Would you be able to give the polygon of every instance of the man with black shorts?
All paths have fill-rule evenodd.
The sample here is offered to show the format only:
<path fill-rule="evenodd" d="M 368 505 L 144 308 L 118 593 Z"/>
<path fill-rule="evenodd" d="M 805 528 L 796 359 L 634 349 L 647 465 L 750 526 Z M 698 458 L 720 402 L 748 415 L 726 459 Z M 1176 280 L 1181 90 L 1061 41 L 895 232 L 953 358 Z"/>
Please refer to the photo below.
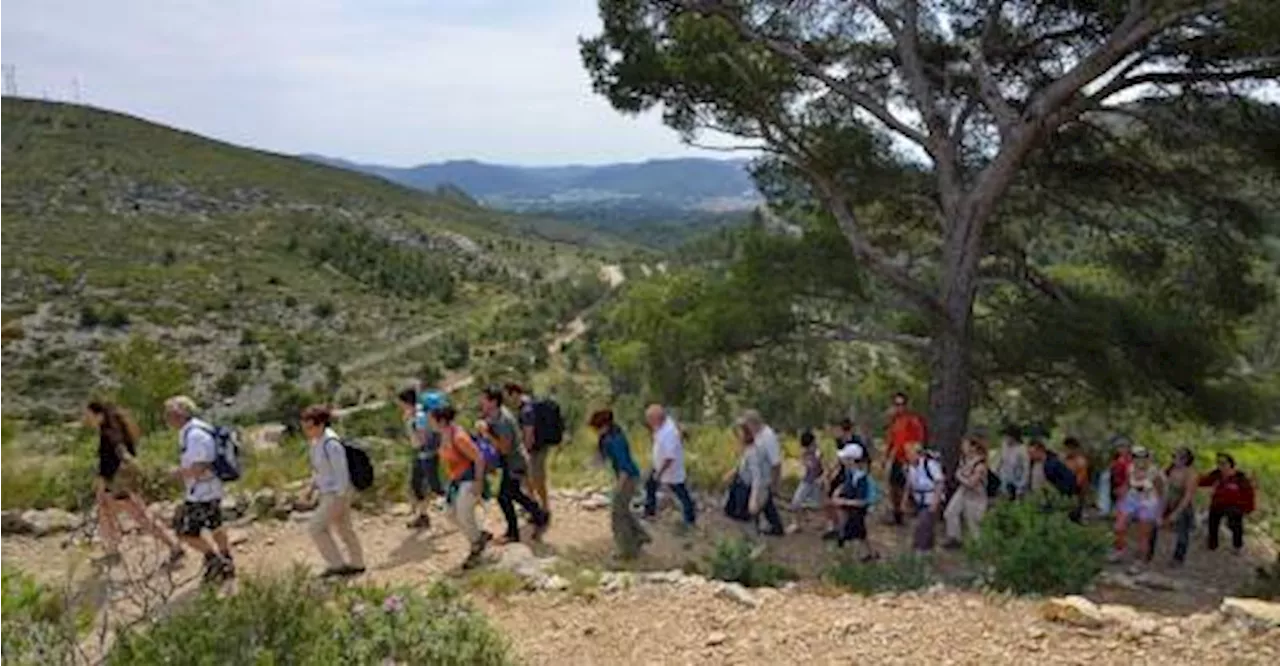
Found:
<path fill-rule="evenodd" d="M 908 408 L 908 397 L 903 391 L 893 394 L 887 431 L 885 456 L 889 466 L 890 507 L 892 512 L 886 522 L 896 525 L 904 525 L 904 515 L 901 509 L 907 483 L 907 474 L 911 461 L 911 452 L 915 447 L 922 446 L 926 440 L 926 428 L 924 419 L 919 415 Z"/>
<path fill-rule="evenodd" d="M 207 582 L 233 577 L 235 571 L 226 530 L 222 525 L 221 502 L 223 495 L 222 482 L 214 472 L 213 464 L 217 456 L 217 446 L 212 425 L 195 417 L 198 410 L 193 400 L 185 396 L 176 396 L 165 401 L 165 417 L 169 426 L 179 430 L 180 464 L 171 473 L 185 485 L 184 502 L 173 519 L 174 530 L 183 543 L 204 555 L 203 579 Z M 204 530 L 210 531 L 213 539 L 212 545 L 203 535 Z"/>

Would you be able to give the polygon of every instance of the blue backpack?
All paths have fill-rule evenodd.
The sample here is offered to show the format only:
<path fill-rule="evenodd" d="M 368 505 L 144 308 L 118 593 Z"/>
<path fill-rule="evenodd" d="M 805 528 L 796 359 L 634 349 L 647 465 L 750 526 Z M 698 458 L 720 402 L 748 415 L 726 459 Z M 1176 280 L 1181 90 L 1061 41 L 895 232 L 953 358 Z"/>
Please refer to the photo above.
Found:
<path fill-rule="evenodd" d="M 484 459 L 487 473 L 491 473 L 499 468 L 502 462 L 502 456 L 491 440 L 486 437 L 479 435 L 472 435 L 472 439 Z"/>
<path fill-rule="evenodd" d="M 212 463 L 213 472 L 218 479 L 223 482 L 231 482 L 236 481 L 242 476 L 242 469 L 240 459 L 240 449 L 237 430 L 224 426 L 213 426 L 209 428 L 200 428 L 211 436 L 215 443 L 215 457 Z"/>
<path fill-rule="evenodd" d="M 868 474 L 865 478 L 867 482 L 867 496 L 866 500 L 868 508 L 875 506 L 881 501 L 883 494 L 879 485 L 872 476 Z"/>

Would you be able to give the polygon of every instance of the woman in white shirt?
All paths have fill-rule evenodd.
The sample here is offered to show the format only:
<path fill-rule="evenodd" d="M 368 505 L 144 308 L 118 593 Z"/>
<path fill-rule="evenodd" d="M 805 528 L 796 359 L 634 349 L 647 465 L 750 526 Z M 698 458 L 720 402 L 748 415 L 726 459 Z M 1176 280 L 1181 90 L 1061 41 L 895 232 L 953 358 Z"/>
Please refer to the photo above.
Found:
<path fill-rule="evenodd" d="M 352 489 L 344 445 L 330 425 L 332 417 L 329 408 L 317 405 L 305 409 L 301 416 L 301 427 L 310 447 L 310 460 L 313 474 L 312 491 L 319 494 L 318 505 L 309 523 L 309 532 L 326 564 L 321 577 L 348 576 L 365 572 L 362 546 L 352 526 L 351 507 Z M 334 540 L 334 531 L 343 542 L 348 552 L 348 560 L 344 560 Z"/>
<path fill-rule="evenodd" d="M 941 500 L 946 487 L 945 478 L 942 466 L 932 451 L 920 448 L 910 451 L 910 465 L 907 472 L 907 496 L 914 509 L 916 520 L 913 533 L 912 549 L 917 552 L 930 552 L 934 546 L 935 525 L 940 512 Z M 906 499 L 901 509 L 906 512 Z"/>

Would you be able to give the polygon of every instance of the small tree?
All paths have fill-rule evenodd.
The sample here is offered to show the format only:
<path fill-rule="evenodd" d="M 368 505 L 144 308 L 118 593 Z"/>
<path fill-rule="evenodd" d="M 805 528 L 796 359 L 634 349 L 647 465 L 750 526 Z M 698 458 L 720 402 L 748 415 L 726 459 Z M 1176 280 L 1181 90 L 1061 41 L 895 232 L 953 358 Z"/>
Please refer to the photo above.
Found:
<path fill-rule="evenodd" d="M 105 356 L 106 364 L 118 385 L 115 391 L 115 401 L 133 414 L 144 431 L 156 430 L 163 425 L 163 401 L 169 397 L 190 392 L 191 373 L 187 365 L 170 354 L 164 346 L 141 335 L 134 335 L 125 342 L 109 348 Z"/>

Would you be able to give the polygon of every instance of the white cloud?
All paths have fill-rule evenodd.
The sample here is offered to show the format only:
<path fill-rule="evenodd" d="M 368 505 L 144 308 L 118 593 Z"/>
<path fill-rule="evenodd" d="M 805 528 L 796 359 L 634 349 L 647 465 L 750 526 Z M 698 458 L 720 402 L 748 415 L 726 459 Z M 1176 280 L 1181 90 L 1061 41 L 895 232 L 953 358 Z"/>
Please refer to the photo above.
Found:
<path fill-rule="evenodd" d="M 225 140 L 283 152 L 314 152 L 361 160 L 398 164 L 464 158 L 516 163 L 604 162 L 692 154 L 655 116 L 622 117 L 591 91 L 577 54 L 577 36 L 600 30 L 592 0 L 421 1 L 261 0 L 8 0 L 4 5 L 1 46 L 3 63 L 16 66 L 20 94 L 70 100 L 75 79 L 86 103 L 130 113 Z"/>

